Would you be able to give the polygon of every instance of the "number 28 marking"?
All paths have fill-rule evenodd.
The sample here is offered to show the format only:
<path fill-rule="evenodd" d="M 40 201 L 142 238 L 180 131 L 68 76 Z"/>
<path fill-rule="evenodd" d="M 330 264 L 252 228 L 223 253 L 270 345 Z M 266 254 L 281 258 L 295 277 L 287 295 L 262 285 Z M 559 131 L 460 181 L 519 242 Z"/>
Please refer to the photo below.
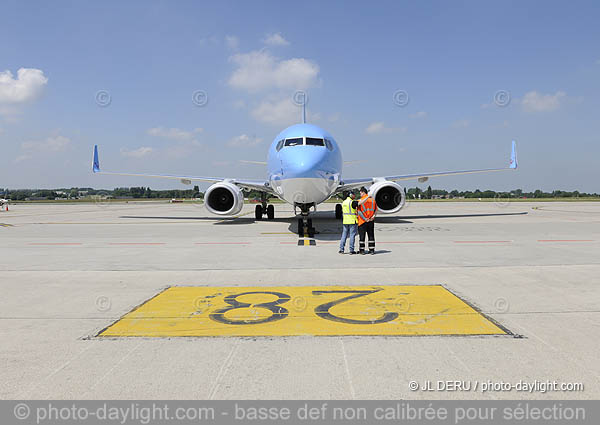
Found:
<path fill-rule="evenodd" d="M 217 322 L 232 325 L 246 325 L 266 323 L 281 320 L 288 316 L 289 311 L 280 305 L 289 302 L 292 297 L 280 292 L 254 291 L 252 292 L 246 292 L 228 296 L 223 299 L 230 306 L 215 311 L 209 315 L 210 319 Z M 376 319 L 362 320 L 341 317 L 330 313 L 330 309 L 335 306 L 350 300 L 366 296 L 381 291 L 381 289 L 374 289 L 372 290 L 342 290 L 320 291 L 312 291 L 312 295 L 335 294 L 350 294 L 350 295 L 316 306 L 313 312 L 319 317 L 323 319 L 342 323 L 353 324 L 376 324 L 390 322 L 398 317 L 398 313 L 394 312 L 386 312 L 380 317 Z M 267 309 L 273 313 L 266 318 L 234 320 L 225 317 L 225 313 L 238 309 L 251 307 Z M 255 304 L 246 303 L 236 300 L 242 295 L 259 294 L 274 295 L 278 297 L 275 301 Z"/>

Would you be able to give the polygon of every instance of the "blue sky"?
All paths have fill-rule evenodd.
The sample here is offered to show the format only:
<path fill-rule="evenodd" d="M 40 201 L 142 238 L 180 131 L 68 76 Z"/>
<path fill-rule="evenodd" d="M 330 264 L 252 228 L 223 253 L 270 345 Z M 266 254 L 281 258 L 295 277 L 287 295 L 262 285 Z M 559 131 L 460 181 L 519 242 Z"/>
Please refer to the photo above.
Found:
<path fill-rule="evenodd" d="M 597 116 L 600 109 L 600 5 L 596 2 L 380 2 L 370 5 L 360 2 L 198 2 L 194 1 L 56 2 L 4 1 L 0 20 L 0 187 L 147 186 L 154 188 L 183 187 L 177 183 L 125 177 L 93 176 L 90 172 L 92 145 L 99 144 L 103 168 L 112 170 L 257 178 L 266 178 L 263 166 L 239 163 L 240 159 L 263 161 L 269 144 L 281 129 L 300 120 L 300 111 L 290 99 L 299 88 L 309 93 L 308 120 L 331 132 L 343 149 L 344 160 L 367 160 L 344 169 L 345 177 L 354 177 L 499 166 L 507 163 L 511 139 L 518 140 L 519 172 L 431 179 L 433 188 L 527 189 L 600 191 L 600 123 Z M 408 93 L 409 104 L 400 107 L 393 102 L 398 89 Z M 201 107 L 193 103 L 196 91 L 206 92 L 208 102 Z M 100 90 L 110 95 L 110 104 L 104 104 Z"/>

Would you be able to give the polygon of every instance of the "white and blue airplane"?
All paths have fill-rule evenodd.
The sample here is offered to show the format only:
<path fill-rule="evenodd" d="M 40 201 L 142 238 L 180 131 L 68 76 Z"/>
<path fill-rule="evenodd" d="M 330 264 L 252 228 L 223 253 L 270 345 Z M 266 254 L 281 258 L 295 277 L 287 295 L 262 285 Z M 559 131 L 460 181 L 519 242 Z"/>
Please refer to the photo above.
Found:
<path fill-rule="evenodd" d="M 93 159 L 93 172 L 99 174 L 150 177 L 180 180 L 184 184 L 190 184 L 194 181 L 213 183 L 204 194 L 205 207 L 213 214 L 234 216 L 240 212 L 244 203 L 243 189 L 260 191 L 263 195 L 260 203 L 255 208 L 255 218 L 260 221 L 265 214 L 269 220 L 274 218 L 274 206 L 267 203 L 268 196 L 273 195 L 293 206 L 295 211 L 300 210 L 301 216 L 298 222 L 299 233 L 304 227 L 312 230 L 312 223 L 308 217 L 311 208 L 316 211 L 317 205 L 337 194 L 364 186 L 369 186 L 369 194 L 375 199 L 379 213 L 388 214 L 396 213 L 404 207 L 406 201 L 404 189 L 396 181 L 417 180 L 421 183 L 426 182 L 431 177 L 510 170 L 517 169 L 516 144 L 513 140 L 509 167 L 500 168 L 434 172 L 346 179 L 342 178 L 343 159 L 340 147 L 331 134 L 317 126 L 303 122 L 289 127 L 277 135 L 270 146 L 267 159 L 267 178 L 263 180 L 198 176 L 105 172 L 100 169 L 97 144 L 94 148 Z M 339 203 L 336 207 L 336 218 L 341 218 L 343 212 Z"/>

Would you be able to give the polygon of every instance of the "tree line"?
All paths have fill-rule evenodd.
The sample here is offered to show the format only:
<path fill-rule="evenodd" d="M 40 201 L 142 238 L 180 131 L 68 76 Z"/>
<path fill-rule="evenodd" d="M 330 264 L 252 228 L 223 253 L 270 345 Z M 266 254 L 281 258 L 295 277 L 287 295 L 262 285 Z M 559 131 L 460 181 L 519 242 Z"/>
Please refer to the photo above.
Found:
<path fill-rule="evenodd" d="M 15 201 L 40 200 L 101 198 L 124 199 L 157 199 L 190 198 L 204 198 L 204 193 L 200 191 L 197 185 L 193 189 L 181 190 L 177 189 L 163 190 L 153 190 L 149 187 L 122 187 L 109 190 L 104 189 L 84 188 L 34 189 L 5 190 L 0 189 L 0 197 Z M 407 199 L 468 198 L 547 198 L 571 198 L 584 197 L 589 198 L 600 197 L 599 193 L 590 193 L 574 191 L 555 190 L 551 192 L 545 192 L 539 189 L 534 191 L 526 191 L 519 189 L 508 191 L 478 190 L 468 191 L 433 189 L 430 185 L 424 190 L 418 187 L 404 189 Z M 243 192 L 248 199 L 261 199 L 261 192 L 252 190 Z"/>
<path fill-rule="evenodd" d="M 185 198 L 202 198 L 204 194 L 200 191 L 197 185 L 193 189 L 183 190 L 174 189 L 168 190 L 153 190 L 149 187 L 127 187 L 115 188 L 111 190 L 88 188 L 80 188 L 38 189 L 0 190 L 0 196 L 13 201 L 39 200 L 72 199 L 101 198 L 124 199 L 162 199 Z"/>
<path fill-rule="evenodd" d="M 571 191 L 555 190 L 551 192 L 545 192 L 539 189 L 532 191 L 525 191 L 521 189 L 516 189 L 509 191 L 503 191 L 483 190 L 477 189 L 473 191 L 462 191 L 454 190 L 450 191 L 437 189 L 433 189 L 429 185 L 425 191 L 417 187 L 404 190 L 408 199 L 425 199 L 446 198 L 450 199 L 455 198 L 524 198 L 528 199 L 533 198 L 555 198 L 600 197 L 599 193 L 589 193 L 576 191 Z"/>

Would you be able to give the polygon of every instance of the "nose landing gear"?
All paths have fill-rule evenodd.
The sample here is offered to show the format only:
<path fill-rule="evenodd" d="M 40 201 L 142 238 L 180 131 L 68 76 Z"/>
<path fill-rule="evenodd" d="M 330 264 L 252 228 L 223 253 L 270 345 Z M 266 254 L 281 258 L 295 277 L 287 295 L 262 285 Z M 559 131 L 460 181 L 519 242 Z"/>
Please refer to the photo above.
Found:
<path fill-rule="evenodd" d="M 303 217 L 298 219 L 298 233 L 299 237 L 308 237 L 313 238 L 315 233 L 315 230 L 312 224 L 312 219 L 303 216 Z"/>
<path fill-rule="evenodd" d="M 301 218 L 298 219 L 298 236 L 303 237 L 309 236 L 307 237 L 313 238 L 316 232 L 314 226 L 313 228 L 312 219 L 308 217 L 311 206 L 316 207 L 314 204 L 301 204 L 299 205 L 295 205 L 295 208 L 300 206 L 301 212 Z"/>

